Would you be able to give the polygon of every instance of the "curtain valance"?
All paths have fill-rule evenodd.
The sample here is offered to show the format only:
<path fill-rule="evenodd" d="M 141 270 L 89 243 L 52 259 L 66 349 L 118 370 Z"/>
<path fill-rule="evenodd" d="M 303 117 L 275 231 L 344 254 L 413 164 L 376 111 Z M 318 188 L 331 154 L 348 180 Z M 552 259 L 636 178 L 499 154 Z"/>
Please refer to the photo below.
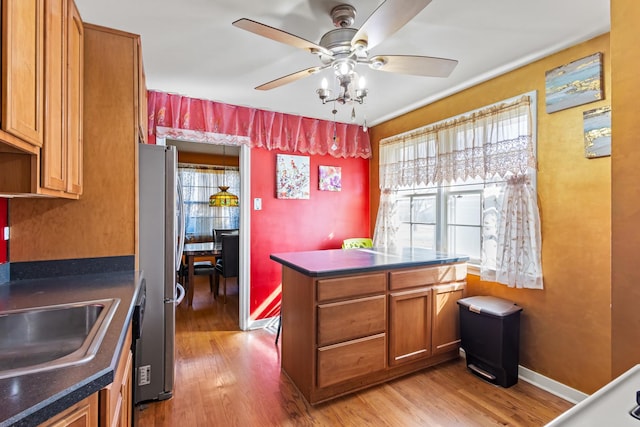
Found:
<path fill-rule="evenodd" d="M 497 175 L 504 178 L 507 174 L 524 175 L 529 168 L 535 168 L 536 164 L 531 129 L 530 97 L 525 95 L 515 100 L 499 104 L 471 113 L 381 140 L 380 145 L 380 189 L 395 189 L 409 186 L 440 185 L 479 178 L 488 179 Z"/>
<path fill-rule="evenodd" d="M 352 157 L 371 158 L 371 150 L 369 136 L 361 127 L 354 124 L 337 123 L 316 119 L 199 99 L 156 91 L 148 91 L 148 137 L 150 143 L 155 143 L 156 137 L 167 137 L 214 144 L 247 145 L 261 148 L 316 155 L 330 155 L 334 157 Z"/>

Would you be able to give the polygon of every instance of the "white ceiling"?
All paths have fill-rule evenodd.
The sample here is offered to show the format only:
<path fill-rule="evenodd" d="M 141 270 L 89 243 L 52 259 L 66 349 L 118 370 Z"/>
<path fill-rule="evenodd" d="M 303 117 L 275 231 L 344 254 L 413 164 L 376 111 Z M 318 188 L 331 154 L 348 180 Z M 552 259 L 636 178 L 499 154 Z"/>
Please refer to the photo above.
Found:
<path fill-rule="evenodd" d="M 358 10 L 354 27 L 358 28 L 382 1 L 343 0 L 75 0 L 84 21 L 123 30 L 141 35 L 148 88 L 232 104 L 331 120 L 332 105 L 322 105 L 315 92 L 323 76 L 331 78 L 331 69 L 270 91 L 254 90 L 258 85 L 320 63 L 317 57 L 304 51 L 248 32 L 230 25 L 238 18 L 248 18 L 291 33 L 316 43 L 324 33 L 334 28 L 328 13 L 334 5 L 350 3 Z M 449 78 L 429 78 L 374 71 L 364 66 L 357 71 L 366 75 L 369 94 L 363 106 L 356 107 L 358 123 L 376 124 L 605 32 L 609 30 L 609 0 L 435 0 L 406 25 L 372 50 L 371 54 L 421 55 L 456 59 L 460 62 Z M 337 120 L 349 122 L 351 106 L 338 106 Z"/>

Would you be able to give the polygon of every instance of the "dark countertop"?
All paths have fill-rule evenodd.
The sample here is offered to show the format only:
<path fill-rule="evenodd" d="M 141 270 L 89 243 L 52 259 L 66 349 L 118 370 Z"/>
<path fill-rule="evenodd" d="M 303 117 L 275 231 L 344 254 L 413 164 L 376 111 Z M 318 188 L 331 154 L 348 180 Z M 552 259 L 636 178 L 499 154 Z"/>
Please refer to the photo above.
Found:
<path fill-rule="evenodd" d="M 341 249 L 308 251 L 270 254 L 270 258 L 275 261 L 303 274 L 313 277 L 321 277 L 362 273 L 383 270 L 426 266 L 468 261 L 469 257 L 464 255 L 447 254 L 421 248 L 402 248 L 396 251 L 391 251 L 384 249 L 372 248 L 370 249 L 351 249 L 345 250 Z"/>
<path fill-rule="evenodd" d="M 47 279 L 19 280 L 0 285 L 0 310 L 6 310 L 109 298 L 119 298 L 120 302 L 96 355 L 92 360 L 79 365 L 55 369 L 48 371 L 9 378 L 0 379 L 0 427 L 9 426 L 28 426 L 37 425 L 104 387 L 112 382 L 133 310 L 133 306 L 140 288 L 141 273 L 131 271 L 59 277 Z"/>

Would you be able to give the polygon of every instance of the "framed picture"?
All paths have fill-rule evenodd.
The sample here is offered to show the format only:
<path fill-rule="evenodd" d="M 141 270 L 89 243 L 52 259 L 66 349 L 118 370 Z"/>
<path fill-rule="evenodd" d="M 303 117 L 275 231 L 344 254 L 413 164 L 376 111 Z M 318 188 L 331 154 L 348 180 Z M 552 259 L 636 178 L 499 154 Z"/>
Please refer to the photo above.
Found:
<path fill-rule="evenodd" d="M 611 106 L 603 107 L 583 112 L 584 139 L 585 147 L 585 157 L 592 158 L 607 156 L 611 156 Z"/>
<path fill-rule="evenodd" d="M 279 154 L 277 156 L 276 174 L 277 184 L 277 199 L 309 199 L 310 191 L 310 158 L 306 156 L 285 155 Z"/>
<path fill-rule="evenodd" d="M 331 166 L 319 166 L 319 190 L 326 191 L 341 191 L 341 167 Z"/>
<path fill-rule="evenodd" d="M 603 76 L 602 53 L 596 53 L 594 54 L 559 67 L 546 72 L 545 82 L 546 102 L 546 109 L 547 113 L 551 113 L 584 104 L 604 99 L 602 87 Z"/>

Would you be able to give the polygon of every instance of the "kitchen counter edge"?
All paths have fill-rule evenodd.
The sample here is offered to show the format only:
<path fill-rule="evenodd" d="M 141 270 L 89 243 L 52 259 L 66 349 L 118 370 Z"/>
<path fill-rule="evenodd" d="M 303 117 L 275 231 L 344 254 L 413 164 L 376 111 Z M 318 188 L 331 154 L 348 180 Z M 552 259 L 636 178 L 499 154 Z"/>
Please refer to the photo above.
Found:
<path fill-rule="evenodd" d="M 142 287 L 143 277 L 141 272 L 128 271 L 58 277 L 46 279 L 20 280 L 0 285 L 0 309 L 16 309 L 30 306 L 47 305 L 115 297 L 121 299 L 98 352 L 93 360 L 80 365 L 0 380 L 0 394 L 5 402 L 0 406 L 0 427 L 34 426 L 38 425 L 105 387 L 113 382 L 115 370 L 119 359 L 138 295 Z"/>
<path fill-rule="evenodd" d="M 270 254 L 270 259 L 307 276 L 314 277 L 324 277 L 340 275 L 349 275 L 391 269 L 396 269 L 465 262 L 469 260 L 468 255 L 446 254 L 429 250 L 413 249 L 417 254 L 408 256 L 374 248 L 375 249 L 336 249 L 279 253 Z M 306 262 L 312 259 L 316 261 L 311 265 Z M 354 253 L 362 258 L 354 260 Z M 341 265 L 342 257 L 345 262 Z"/>

